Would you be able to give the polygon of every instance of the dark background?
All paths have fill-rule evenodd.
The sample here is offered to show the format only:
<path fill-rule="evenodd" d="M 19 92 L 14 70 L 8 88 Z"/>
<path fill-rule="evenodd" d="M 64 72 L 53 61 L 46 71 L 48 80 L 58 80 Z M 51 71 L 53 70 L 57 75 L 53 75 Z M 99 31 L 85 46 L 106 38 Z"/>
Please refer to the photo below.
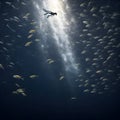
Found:
<path fill-rule="evenodd" d="M 50 43 L 49 52 L 50 56 L 58 61 L 49 67 L 44 60 L 44 54 L 38 49 L 38 45 L 35 41 L 29 48 L 24 47 L 25 42 L 26 44 L 29 29 L 33 29 L 35 27 L 30 24 L 31 20 L 36 20 L 32 11 L 32 1 L 24 1 L 26 4 L 26 6 L 20 4 L 22 3 L 14 0 L 8 1 L 15 5 L 19 9 L 15 9 L 5 3 L 6 1 L 0 0 L 0 39 L 3 43 L 0 44 L 0 64 L 4 65 L 4 70 L 0 68 L 0 120 L 8 120 L 6 119 L 14 120 L 19 120 L 17 119 L 29 120 L 33 119 L 34 120 L 40 119 L 45 120 L 53 120 L 51 119 L 60 120 L 85 120 L 111 120 L 120 119 L 120 99 L 119 92 L 120 84 L 119 80 L 120 76 L 119 69 L 119 47 L 111 47 L 107 50 L 102 52 L 103 56 L 104 58 L 108 50 L 113 50 L 114 56 L 107 64 L 106 66 L 102 66 L 102 61 L 98 62 L 99 69 L 110 69 L 114 70 L 114 74 L 108 74 L 107 76 L 110 81 L 118 79 L 115 86 L 110 86 L 110 90 L 115 92 L 104 92 L 104 94 L 87 94 L 82 92 L 76 87 L 72 86 L 72 89 L 76 89 L 71 91 L 71 87 L 68 83 L 67 79 L 59 82 L 59 74 L 65 72 L 62 66 L 61 58 L 57 53 L 53 52 L 55 48 Z M 77 26 L 74 37 L 78 42 L 79 35 L 84 27 L 81 23 L 82 18 L 78 18 L 79 13 L 83 10 L 79 5 L 85 1 L 81 0 L 68 0 L 68 3 L 72 11 L 77 22 Z M 119 13 L 120 7 L 119 9 L 120 4 L 119 0 L 92 0 L 93 4 L 92 5 L 98 7 L 108 5 L 111 7 L 106 12 L 107 15 L 113 12 Z M 85 64 L 84 57 L 80 53 L 85 47 L 86 45 L 81 43 L 80 45 L 76 45 L 75 50 L 76 48 L 78 58 L 82 63 L 82 70 L 84 71 L 86 68 L 91 66 L 91 64 Z M 11 92 L 17 89 L 15 85 L 16 83 L 25 89 L 27 96 L 23 96 L 20 94 L 16 95 Z M 119 28 L 120 14 L 117 18 L 111 21 L 107 17 L 105 21 L 110 21 L 110 23 L 114 25 Z M 120 28 L 117 35 L 113 36 L 114 30 L 111 34 L 116 40 L 111 44 L 115 45 L 119 44 L 119 38 Z M 13 79 L 13 74 L 19 74 L 25 77 L 25 81 Z M 100 34 L 101 36 L 105 34 L 107 30 L 102 29 L 93 33 L 93 35 Z M 24 13 L 30 12 L 31 14 L 28 20 L 21 19 Z M 15 16 L 21 18 L 19 22 L 15 22 L 9 19 Z M 32 74 L 36 74 L 40 77 L 35 79 L 30 79 L 28 76 Z M 92 49 L 88 48 L 88 52 L 86 56 L 90 58 L 93 57 L 90 51 Z M 12 31 L 5 26 L 8 24 L 13 27 L 15 31 Z M 97 15 L 99 15 L 99 25 L 103 23 L 101 16 L 96 12 Z M 100 43 L 92 42 L 90 47 L 95 46 Z M 39 36 L 36 32 L 32 39 L 38 38 Z M 9 67 L 12 61 L 15 64 L 11 67 Z M 102 51 L 102 47 L 97 46 L 97 49 L 100 49 Z M 84 73 L 84 77 L 85 76 L 89 78 L 88 74 Z M 93 19 L 94 23 L 98 21 L 98 19 Z M 91 26 L 91 30 L 95 29 L 95 26 Z M 96 76 L 92 79 L 96 79 L 100 76 L 95 75 Z M 23 27 L 18 27 L 19 24 L 23 25 Z M 106 46 L 107 42 L 104 43 L 103 46 Z M 76 97 L 78 99 L 72 99 L 72 97 Z M 89 13 L 87 15 L 87 20 L 89 17 Z M 86 0 L 86 4 L 90 1 Z M 106 75 L 105 71 L 102 75 Z M 84 8 L 89 10 L 89 7 Z M 8 21 L 4 19 L 8 19 L 11 21 Z M 86 39 L 89 40 L 89 37 Z M 92 20 L 92 18 L 89 19 Z"/>

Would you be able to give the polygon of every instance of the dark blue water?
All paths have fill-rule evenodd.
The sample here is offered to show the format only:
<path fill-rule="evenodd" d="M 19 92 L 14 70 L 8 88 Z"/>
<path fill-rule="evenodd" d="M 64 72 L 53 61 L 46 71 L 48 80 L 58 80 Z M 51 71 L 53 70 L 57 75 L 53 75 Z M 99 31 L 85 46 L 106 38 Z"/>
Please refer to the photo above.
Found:
<path fill-rule="evenodd" d="M 69 33 L 71 37 L 75 37 L 73 43 L 78 41 L 81 43 L 73 46 L 76 52 L 77 59 L 81 64 L 79 74 L 82 74 L 82 79 L 86 80 L 87 79 L 91 81 L 91 83 L 98 84 L 97 89 L 95 94 L 88 93 L 82 92 L 86 89 L 83 86 L 81 89 L 77 86 L 83 83 L 81 82 L 77 84 L 74 80 L 79 78 L 73 73 L 67 73 L 64 69 L 60 55 L 56 51 L 56 47 L 53 43 L 49 42 L 49 48 L 47 48 L 48 54 L 47 58 L 42 50 L 38 47 L 41 43 L 33 41 L 39 38 L 44 40 L 44 35 L 35 33 L 31 40 L 33 42 L 31 46 L 25 47 L 25 43 L 29 41 L 28 36 L 28 31 L 36 26 L 29 24 L 34 21 L 37 21 L 33 13 L 34 9 L 31 1 L 26 1 L 22 0 L 22 2 L 13 0 L 5 1 L 1 0 L 0 3 L 0 64 L 4 67 L 0 67 L 0 120 L 16 120 L 20 119 L 25 120 L 115 120 L 120 119 L 120 98 L 119 94 L 120 86 L 120 71 L 119 57 L 120 59 L 119 50 L 120 50 L 119 39 L 120 28 L 119 25 L 120 16 L 119 7 L 120 3 L 119 0 L 109 0 L 91 1 L 90 5 L 86 6 L 90 1 L 86 0 L 86 2 L 79 0 L 71 1 L 73 0 L 68 0 L 68 5 L 70 6 L 76 20 L 77 26 L 73 33 Z M 81 23 L 85 20 L 91 21 L 91 25 L 87 32 L 92 33 L 93 37 L 98 36 L 109 36 L 100 45 L 98 41 L 91 41 L 94 39 L 84 34 L 88 34 L 82 31 L 85 26 Z M 104 12 L 107 16 L 102 20 L 103 15 L 95 11 L 94 14 L 96 14 L 100 17 L 96 19 L 91 18 L 91 13 L 88 12 L 92 6 L 98 9 L 102 6 L 107 6 L 108 4 L 111 8 L 103 8 Z M 92 53 L 96 52 L 98 50 L 98 55 L 102 55 L 103 59 L 96 62 L 97 65 L 95 69 L 92 65 L 94 56 Z M 110 29 L 114 30 L 110 33 L 106 34 L 109 29 L 103 29 L 102 24 L 105 22 L 111 22 Z M 14 94 L 12 92 L 19 88 L 24 88 L 26 96 L 21 95 L 23 94 Z M 79 15 L 83 9 L 88 11 L 84 13 L 87 14 L 86 18 L 79 18 Z M 110 51 L 113 55 L 113 57 L 107 61 L 105 65 L 103 64 L 105 59 L 104 58 L 107 58 Z M 54 63 L 49 65 L 46 61 L 49 57 L 56 61 Z M 25 80 L 17 79 L 13 78 L 13 75 L 21 75 Z M 109 19 L 113 12 L 119 13 L 116 18 Z M 110 80 L 106 83 L 100 81 L 100 77 L 104 77 Z M 30 13 L 29 19 L 26 20 L 22 18 L 26 13 Z M 68 77 L 63 80 L 59 80 L 61 73 Z M 29 76 L 35 74 L 40 76 L 31 80 Z M 98 75 L 94 74 L 98 69 L 102 70 L 102 74 Z M 16 23 L 12 18 L 16 16 L 20 18 Z M 109 86 L 108 91 L 104 90 L 103 84 Z M 91 60 L 89 63 L 84 62 L 87 57 Z M 89 68 L 93 71 L 90 73 L 84 72 Z M 87 49 L 87 54 L 82 54 L 81 51 Z M 86 7 L 83 8 L 79 6 L 84 2 Z M 51 41 L 52 37 L 48 34 L 47 39 Z M 113 73 L 107 73 L 106 70 L 113 70 Z M 80 34 L 84 35 L 84 38 L 79 38 Z M 109 38 L 113 39 L 112 43 L 109 43 Z M 96 27 L 101 27 L 97 32 Z M 94 26 L 93 23 L 97 23 L 98 26 Z M 100 90 L 103 94 L 98 94 Z M 5 2 L 11 2 L 12 4 L 7 3 Z M 102 49 L 107 46 L 105 50 Z M 20 87 L 16 86 L 17 83 Z M 20 24 L 23 27 L 19 27 Z M 89 42 L 89 46 L 87 42 Z M 93 77 L 89 76 L 93 75 Z M 25 2 L 22 4 L 20 3 Z"/>

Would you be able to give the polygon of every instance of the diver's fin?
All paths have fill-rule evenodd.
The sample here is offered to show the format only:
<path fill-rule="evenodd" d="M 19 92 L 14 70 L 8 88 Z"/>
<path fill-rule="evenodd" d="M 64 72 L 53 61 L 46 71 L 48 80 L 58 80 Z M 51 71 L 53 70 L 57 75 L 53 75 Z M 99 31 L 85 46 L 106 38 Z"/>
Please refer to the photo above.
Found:
<path fill-rule="evenodd" d="M 52 12 L 43 8 L 43 11 L 48 12 L 46 13 L 50 13 Z"/>

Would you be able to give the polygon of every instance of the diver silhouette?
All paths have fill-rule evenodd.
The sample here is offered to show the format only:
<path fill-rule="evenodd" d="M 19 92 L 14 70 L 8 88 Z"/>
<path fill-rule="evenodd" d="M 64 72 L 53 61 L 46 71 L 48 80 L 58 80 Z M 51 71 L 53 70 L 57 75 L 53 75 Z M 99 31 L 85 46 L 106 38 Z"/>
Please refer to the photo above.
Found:
<path fill-rule="evenodd" d="M 57 13 L 55 12 L 50 11 L 45 9 L 42 10 L 46 13 L 43 15 L 47 15 L 47 18 L 51 16 L 57 15 Z"/>

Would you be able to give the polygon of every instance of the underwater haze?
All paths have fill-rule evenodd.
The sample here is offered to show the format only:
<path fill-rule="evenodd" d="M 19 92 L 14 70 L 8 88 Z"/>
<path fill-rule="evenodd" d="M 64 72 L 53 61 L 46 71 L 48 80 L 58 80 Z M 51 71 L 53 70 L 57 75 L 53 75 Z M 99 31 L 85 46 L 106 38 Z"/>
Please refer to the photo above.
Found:
<path fill-rule="evenodd" d="M 0 120 L 53 120 L 115 120 L 120 119 L 120 98 L 119 94 L 120 90 L 120 23 L 120 0 L 0 0 Z"/>

